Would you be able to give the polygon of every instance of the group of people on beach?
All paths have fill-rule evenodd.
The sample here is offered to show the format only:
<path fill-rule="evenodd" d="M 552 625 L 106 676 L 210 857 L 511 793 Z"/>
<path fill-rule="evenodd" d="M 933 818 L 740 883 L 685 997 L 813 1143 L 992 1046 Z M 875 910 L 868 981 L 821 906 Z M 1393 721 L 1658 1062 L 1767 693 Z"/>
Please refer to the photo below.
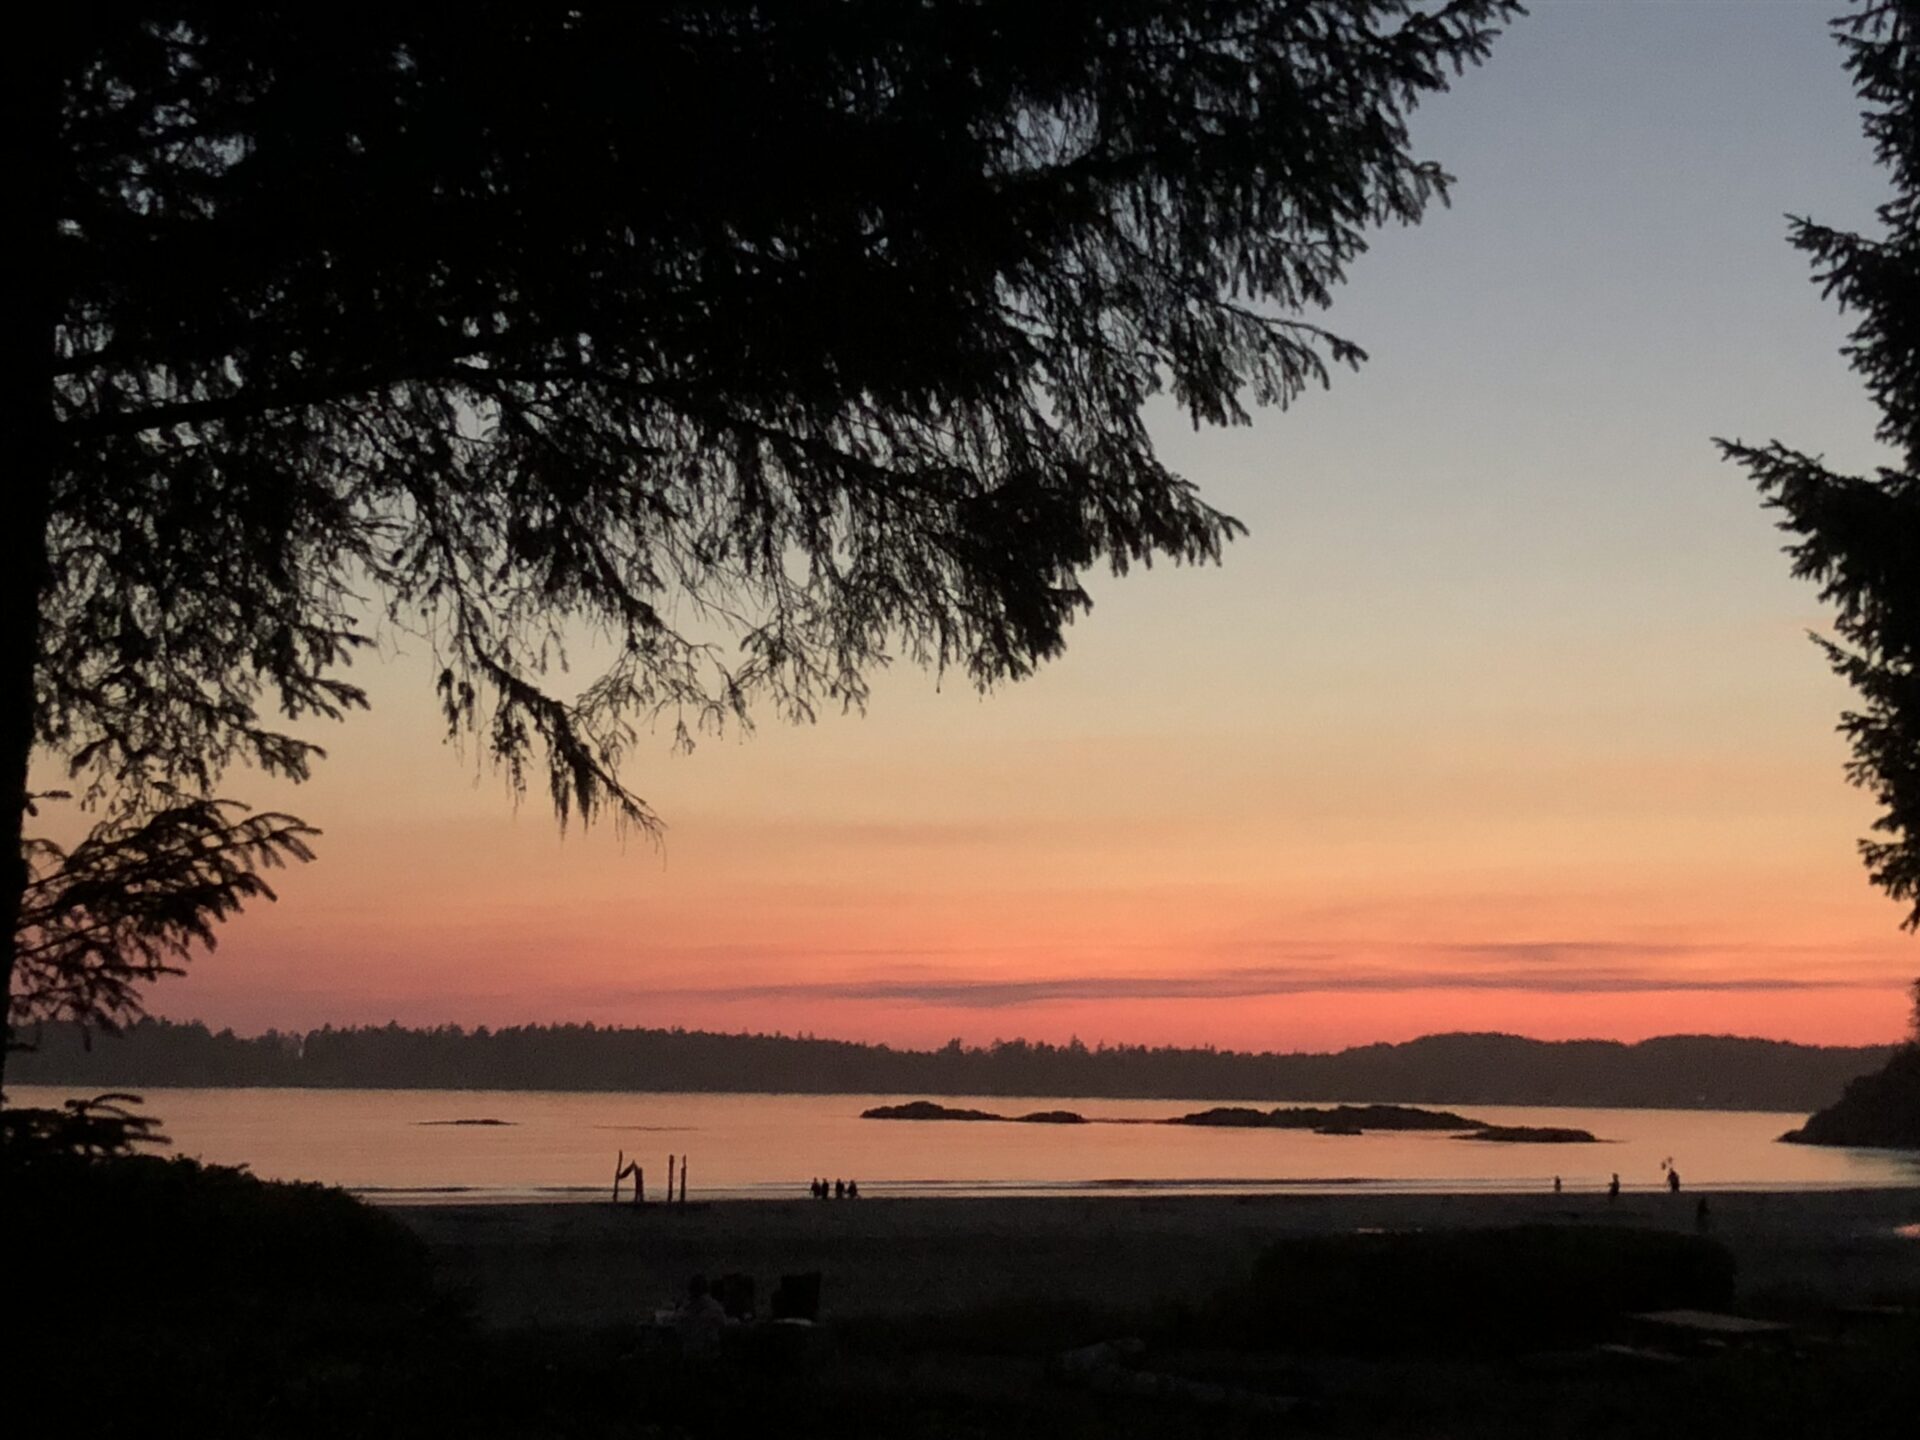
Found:
<path fill-rule="evenodd" d="M 1678 1194 L 1681 1186 L 1679 1173 L 1670 1160 L 1662 1162 L 1666 1178 L 1666 1183 L 1671 1193 Z M 1613 1172 L 1606 1189 L 1609 1200 L 1617 1200 L 1622 1190 L 1622 1183 L 1618 1172 Z M 1563 1193 L 1563 1180 L 1561 1176 L 1555 1175 L 1552 1182 L 1553 1193 L 1557 1195 Z"/>
<path fill-rule="evenodd" d="M 1678 1195 L 1681 1189 L 1681 1180 L 1677 1168 L 1670 1158 L 1662 1162 L 1666 1185 L 1672 1195 Z M 1707 1229 L 1710 1222 L 1710 1212 L 1707 1198 L 1703 1195 L 1698 1198 L 1696 1209 L 1696 1225 L 1703 1230 Z M 1605 1190 L 1610 1202 L 1617 1201 L 1622 1193 L 1622 1183 L 1619 1173 L 1614 1171 Z M 1563 1193 L 1563 1178 L 1555 1174 L 1552 1183 L 1553 1194 L 1558 1195 Z"/>
<path fill-rule="evenodd" d="M 859 1199 L 860 1195 L 857 1181 L 835 1179 L 830 1184 L 825 1178 L 815 1178 L 810 1185 L 810 1193 L 813 1199 Z"/>

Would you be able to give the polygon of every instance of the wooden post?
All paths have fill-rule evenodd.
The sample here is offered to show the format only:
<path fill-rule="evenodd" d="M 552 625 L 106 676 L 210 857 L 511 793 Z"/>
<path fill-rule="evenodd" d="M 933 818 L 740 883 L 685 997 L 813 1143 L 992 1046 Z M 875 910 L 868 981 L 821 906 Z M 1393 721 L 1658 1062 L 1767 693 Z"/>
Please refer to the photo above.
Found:
<path fill-rule="evenodd" d="M 681 1204 L 685 1204 L 687 1197 L 687 1172 L 688 1168 L 687 1157 L 683 1154 L 681 1158 L 679 1199 Z"/>
<path fill-rule="evenodd" d="M 613 1181 L 612 1201 L 617 1204 L 619 1199 L 620 1181 L 627 1172 L 624 1160 L 624 1151 L 622 1150 L 618 1153 Z"/>
<path fill-rule="evenodd" d="M 666 1194 L 667 1203 L 672 1203 L 674 1192 L 675 1164 L 675 1156 L 670 1153 Z"/>
<path fill-rule="evenodd" d="M 634 1169 L 635 1181 L 635 1194 L 633 1203 L 637 1206 L 644 1204 L 644 1170 L 640 1168 L 636 1162 Z"/>

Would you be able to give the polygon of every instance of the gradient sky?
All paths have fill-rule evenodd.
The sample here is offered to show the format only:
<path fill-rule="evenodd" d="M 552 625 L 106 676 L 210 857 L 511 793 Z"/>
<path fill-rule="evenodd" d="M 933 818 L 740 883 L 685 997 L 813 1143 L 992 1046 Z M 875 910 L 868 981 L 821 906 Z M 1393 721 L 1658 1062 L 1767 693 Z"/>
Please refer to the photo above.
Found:
<path fill-rule="evenodd" d="M 1194 433 L 1169 410 L 1156 426 L 1167 459 L 1252 528 L 1221 568 L 1102 579 L 1061 663 L 989 698 L 904 668 L 882 679 L 869 713 L 671 752 L 664 733 L 631 774 L 669 826 L 663 846 L 571 833 L 439 741 L 424 660 L 401 652 L 356 668 L 377 708 L 333 733 L 323 773 L 295 795 L 234 776 L 229 792 L 294 809 L 325 829 L 320 862 L 283 878 L 280 901 L 229 926 L 218 951 L 152 994 L 156 1013 L 251 1029 L 332 1023 L 561 1020 L 794 1031 L 917 1044 L 1016 1036 L 1316 1049 L 1458 1028 L 1631 1038 L 1686 1029 L 1851 1044 L 1895 1038 L 1920 953 L 1854 857 L 1873 809 L 1843 782 L 1835 719 L 1847 696 L 1804 636 L 1822 617 L 1741 474 L 1718 461 L 1709 437 L 1781 438 L 1851 467 L 1873 463 L 1873 411 L 1837 353 L 1846 328 L 1783 239 L 1786 212 L 1864 225 L 1883 194 L 1825 18 L 1840 2 L 1539 3 L 1478 71 L 1416 117 L 1416 144 L 1459 176 L 1453 208 L 1378 238 L 1329 318 L 1374 356 L 1364 370 L 1247 429 Z"/>

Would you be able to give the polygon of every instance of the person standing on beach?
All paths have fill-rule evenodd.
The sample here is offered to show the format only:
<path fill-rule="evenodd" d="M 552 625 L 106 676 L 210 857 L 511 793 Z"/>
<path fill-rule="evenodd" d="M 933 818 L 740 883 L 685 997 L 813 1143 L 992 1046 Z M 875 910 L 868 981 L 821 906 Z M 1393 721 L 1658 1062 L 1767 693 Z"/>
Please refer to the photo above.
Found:
<path fill-rule="evenodd" d="M 1621 1183 L 1619 1175 L 1616 1171 L 1612 1174 L 1608 1189 L 1608 1196 L 1610 1201 L 1617 1200 L 1621 1190 Z"/>
<path fill-rule="evenodd" d="M 1553 1178 L 1553 1192 L 1557 1195 L 1563 1193 L 1563 1184 L 1561 1176 L 1555 1175 Z"/>
<path fill-rule="evenodd" d="M 1681 1181 L 1677 1170 L 1670 1163 L 1667 1170 L 1667 1181 L 1670 1193 L 1677 1194 L 1681 1187 Z"/>

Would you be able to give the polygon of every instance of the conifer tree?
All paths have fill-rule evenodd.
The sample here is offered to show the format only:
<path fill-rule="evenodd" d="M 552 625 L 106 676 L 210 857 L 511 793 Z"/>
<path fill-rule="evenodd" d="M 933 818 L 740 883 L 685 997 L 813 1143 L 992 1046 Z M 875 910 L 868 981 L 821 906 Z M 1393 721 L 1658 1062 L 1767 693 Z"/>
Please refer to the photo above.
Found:
<path fill-rule="evenodd" d="M 1860 849 L 1873 882 L 1906 908 L 1904 928 L 1920 928 L 1920 5 L 1913 0 L 1872 0 L 1835 22 L 1864 110 L 1864 129 L 1892 180 L 1893 195 L 1877 211 L 1883 234 L 1872 236 L 1834 229 L 1804 218 L 1792 220 L 1791 242 L 1810 257 L 1820 286 L 1857 320 L 1845 352 L 1881 412 L 1876 434 L 1893 458 L 1870 475 L 1839 474 L 1816 457 L 1777 442 L 1757 447 L 1721 440 L 1722 453 L 1744 465 L 1794 541 L 1788 548 L 1794 574 L 1819 583 L 1822 598 L 1834 606 L 1836 640 L 1816 637 L 1833 668 L 1851 684 L 1858 701 L 1839 721 L 1853 749 L 1847 777 L 1870 792 L 1883 810 Z"/>
<path fill-rule="evenodd" d="M 138 1006 L 138 979 L 178 962 L 277 860 L 303 859 L 307 832 L 290 817 L 251 817 L 214 798 L 232 765 L 302 780 L 321 752 L 297 722 L 342 717 L 366 702 L 341 669 L 385 625 L 432 649 L 445 721 L 568 817 L 658 823 L 621 764 L 649 726 L 690 738 L 765 708 L 790 718 L 863 702 L 872 668 L 897 655 L 994 685 L 1059 654 L 1089 567 L 1215 560 L 1238 527 L 1155 457 L 1142 408 L 1164 393 L 1198 424 L 1237 423 L 1363 357 L 1314 321 L 1376 224 L 1417 221 L 1448 178 L 1409 150 L 1408 112 L 1486 54 L 1514 0 L 673 0 L 644 4 L 176 4 L 53 6 L 14 65 L 17 131 L 39 149 L 11 192 L 6 223 L 35 280 L 13 291 L 12 526 L 0 557 L 0 752 L 16 825 L 31 807 L 29 764 L 58 762 L 99 817 L 86 885 L 68 884 L 70 855 L 10 838 L 0 903 L 10 1024 L 50 1012 L 104 1021 Z M 147 865 L 141 910 L 96 914 L 114 851 Z M 560 690 L 563 651 L 585 640 L 599 672 L 577 691 Z"/>

